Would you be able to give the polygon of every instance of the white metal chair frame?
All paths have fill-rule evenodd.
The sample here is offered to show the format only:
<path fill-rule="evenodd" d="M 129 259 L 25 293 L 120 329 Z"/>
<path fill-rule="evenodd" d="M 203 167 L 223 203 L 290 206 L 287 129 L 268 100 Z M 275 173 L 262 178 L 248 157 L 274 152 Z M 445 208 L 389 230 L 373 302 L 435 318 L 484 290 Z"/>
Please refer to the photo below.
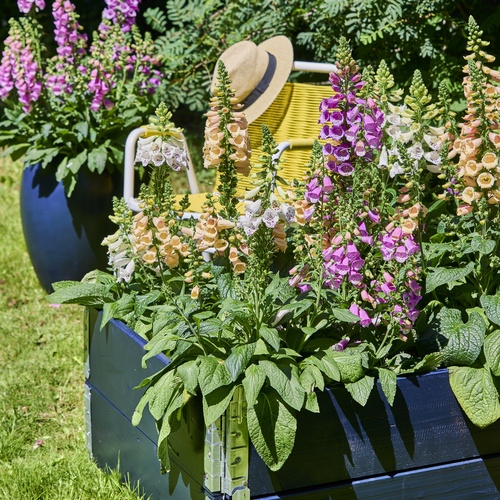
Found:
<path fill-rule="evenodd" d="M 124 181 L 123 196 L 129 208 L 135 211 L 140 211 L 139 205 L 137 201 L 134 197 L 134 166 L 136 142 L 138 138 L 147 134 L 146 128 L 140 127 L 132 131 L 127 138 L 125 147 L 124 168 Z M 303 71 L 319 73 L 328 73 L 337 71 L 335 64 L 295 61 L 291 70 L 298 71 Z M 193 167 L 191 167 L 187 172 L 188 181 L 191 194 L 195 194 L 199 193 L 199 189 Z M 285 150 L 291 147 L 291 143 L 287 141 L 283 141 L 278 146 L 278 151 L 273 159 L 278 159 Z M 183 141 L 189 158 L 190 166 L 192 164 L 185 138 L 182 136 Z M 194 216 L 193 212 L 185 215 Z"/>

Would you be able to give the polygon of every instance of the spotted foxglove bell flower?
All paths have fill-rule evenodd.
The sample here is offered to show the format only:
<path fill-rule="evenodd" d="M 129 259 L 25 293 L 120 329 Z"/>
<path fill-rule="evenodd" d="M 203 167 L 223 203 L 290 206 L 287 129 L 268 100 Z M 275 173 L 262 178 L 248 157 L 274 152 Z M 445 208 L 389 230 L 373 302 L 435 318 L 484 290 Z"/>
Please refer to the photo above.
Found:
<path fill-rule="evenodd" d="M 172 136 L 164 139 L 158 136 L 151 136 L 145 138 L 139 137 L 137 144 L 137 148 L 135 161 L 140 163 L 144 166 L 151 164 L 157 167 L 167 163 L 173 170 L 178 171 L 189 169 L 189 157 L 182 141 Z"/>

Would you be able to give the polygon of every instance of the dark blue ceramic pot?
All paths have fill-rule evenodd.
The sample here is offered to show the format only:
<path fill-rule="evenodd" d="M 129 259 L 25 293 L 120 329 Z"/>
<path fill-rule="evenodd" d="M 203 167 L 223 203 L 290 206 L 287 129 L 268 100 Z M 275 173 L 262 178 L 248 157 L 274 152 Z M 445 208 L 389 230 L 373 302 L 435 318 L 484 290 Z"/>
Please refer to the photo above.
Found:
<path fill-rule="evenodd" d="M 56 181 L 54 170 L 42 169 L 38 163 L 24 168 L 21 185 L 21 214 L 24 237 L 33 267 L 42 287 L 48 292 L 52 292 L 52 283 L 64 280 L 81 280 L 86 273 L 97 268 L 105 271 L 107 264 L 106 248 L 101 245 L 103 238 L 116 230 L 116 226 L 108 219 L 112 211 L 112 196 L 121 196 L 123 179 L 121 174 L 97 173 L 83 172 L 78 175 L 77 184 L 72 194 L 68 199 L 61 183 Z"/>

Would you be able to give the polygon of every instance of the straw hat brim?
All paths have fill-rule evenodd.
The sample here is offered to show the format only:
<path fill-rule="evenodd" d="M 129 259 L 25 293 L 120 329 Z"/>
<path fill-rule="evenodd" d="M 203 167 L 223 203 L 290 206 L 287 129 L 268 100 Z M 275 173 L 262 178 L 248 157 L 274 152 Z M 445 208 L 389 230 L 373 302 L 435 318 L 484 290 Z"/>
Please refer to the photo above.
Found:
<path fill-rule="evenodd" d="M 285 36 L 276 36 L 259 44 L 258 47 L 275 56 L 276 60 L 276 68 L 274 74 L 270 83 L 266 89 L 255 102 L 248 106 L 241 109 L 245 114 L 249 124 L 258 118 L 266 111 L 276 98 L 286 83 L 291 72 L 293 64 L 293 46 L 289 39 Z"/>
<path fill-rule="evenodd" d="M 292 70 L 293 62 L 293 49 L 292 42 L 285 36 L 280 35 L 269 39 L 257 46 L 276 57 L 276 69 L 272 79 L 267 88 L 255 102 L 249 106 L 241 109 L 245 113 L 248 123 L 255 121 L 271 105 L 283 88 Z"/>

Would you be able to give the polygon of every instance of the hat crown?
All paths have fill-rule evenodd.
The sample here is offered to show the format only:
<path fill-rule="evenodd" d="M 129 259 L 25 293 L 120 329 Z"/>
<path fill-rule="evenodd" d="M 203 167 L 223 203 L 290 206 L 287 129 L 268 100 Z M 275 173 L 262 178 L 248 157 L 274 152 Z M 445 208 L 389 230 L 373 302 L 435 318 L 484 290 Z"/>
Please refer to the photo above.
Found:
<path fill-rule="evenodd" d="M 257 45 L 253 41 L 245 40 L 237 43 L 227 48 L 218 60 L 223 62 L 229 75 L 232 90 L 236 101 L 242 103 L 241 111 L 246 115 L 248 123 L 252 123 L 256 119 L 270 106 L 285 84 L 291 71 L 293 63 L 293 48 L 289 39 L 282 35 L 271 38 Z M 215 69 L 211 87 L 212 94 L 216 96 L 218 62 Z"/>
<path fill-rule="evenodd" d="M 235 97 L 238 102 L 243 101 L 255 88 L 265 74 L 269 60 L 269 54 L 264 50 L 258 47 L 254 42 L 248 41 L 241 41 L 228 48 L 221 56 L 219 60 L 223 62 L 230 76 L 232 83 L 231 87 L 235 90 Z M 212 83 L 212 93 L 215 94 L 215 87 L 219 81 L 215 78 Z"/>

